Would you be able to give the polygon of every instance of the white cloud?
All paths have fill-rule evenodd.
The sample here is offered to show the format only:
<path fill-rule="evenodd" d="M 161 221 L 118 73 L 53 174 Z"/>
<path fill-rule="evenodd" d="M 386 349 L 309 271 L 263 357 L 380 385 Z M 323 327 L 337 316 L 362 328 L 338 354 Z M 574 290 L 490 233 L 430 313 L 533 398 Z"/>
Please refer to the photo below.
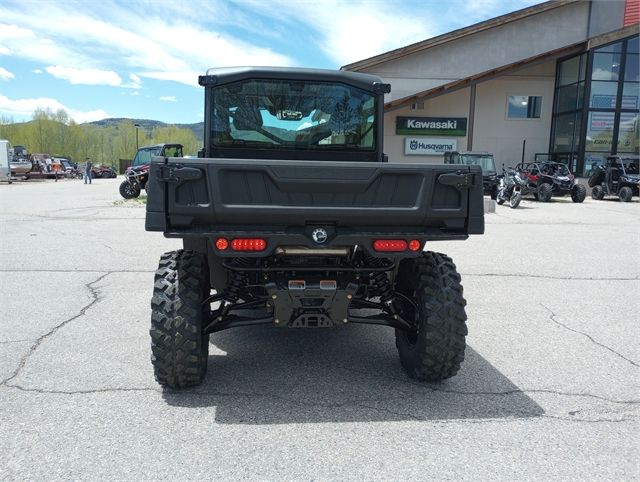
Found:
<path fill-rule="evenodd" d="M 36 108 L 45 109 L 50 109 L 55 112 L 60 109 L 65 110 L 69 115 L 73 119 L 78 123 L 90 122 L 104 119 L 114 117 L 102 110 L 95 110 L 87 112 L 78 111 L 67 107 L 56 100 L 49 98 L 27 99 L 11 100 L 5 96 L 0 95 L 0 109 L 4 114 L 21 116 L 26 117 L 31 117 Z"/>
<path fill-rule="evenodd" d="M 52 75 L 57 78 L 68 81 L 72 84 L 101 85 L 105 85 L 118 86 L 122 84 L 121 78 L 114 72 L 95 69 L 79 69 L 60 66 L 48 66 L 45 70 Z"/>
<path fill-rule="evenodd" d="M 19 27 L 14 24 L 10 25 L 2 23 L 0 26 L 0 41 L 4 43 L 6 41 L 10 39 L 22 39 L 30 37 L 35 39 L 35 35 L 32 30 Z"/>
<path fill-rule="evenodd" d="M 297 40 L 315 43 L 314 47 L 322 50 L 326 56 L 338 65 L 345 65 L 399 48 L 500 15 L 536 4 L 542 0 L 449 0 L 445 2 L 430 1 L 420 2 L 407 1 L 401 2 L 357 0 L 338 0 L 293 2 L 289 0 L 243 0 L 242 5 L 245 9 L 272 19 L 282 38 L 286 39 L 288 34 Z"/>
<path fill-rule="evenodd" d="M 0 54 L 3 55 L 11 55 L 11 51 L 5 46 L 4 45 L 0 45 Z"/>
<path fill-rule="evenodd" d="M 137 75 L 133 74 L 129 75 L 131 82 L 125 84 L 117 73 L 113 71 L 107 71 L 96 69 L 78 69 L 60 66 L 48 66 L 45 70 L 52 75 L 57 78 L 68 81 L 72 84 L 99 85 L 117 86 L 125 88 L 130 88 L 137 89 L 141 88 L 141 80 Z"/>
<path fill-rule="evenodd" d="M 32 70 L 32 72 L 38 74 L 42 74 L 43 72 L 43 71 L 39 69 L 34 69 L 36 70 Z"/>
<path fill-rule="evenodd" d="M 126 7 L 105 0 L 99 4 L 49 2 L 46 17 L 41 12 L 41 5 L 29 2 L 6 2 L 2 9 L 3 16 L 26 28 L 0 24 L 0 30 L 8 27 L 7 41 L 2 43 L 18 57 L 77 70 L 95 69 L 115 73 L 124 70 L 135 70 L 137 76 L 150 76 L 159 70 L 167 79 L 197 86 L 197 75 L 202 75 L 209 67 L 239 65 L 294 65 L 293 60 L 289 57 L 220 32 L 211 32 L 203 21 L 202 8 L 220 10 L 219 5 L 210 6 L 199 3 L 192 5 L 163 3 L 155 13 L 151 4 L 128 3 Z M 134 80 L 122 87 L 139 88 L 139 84 Z M 191 79 L 187 79 L 188 72 L 198 72 Z M 74 73 L 76 80 L 81 73 Z M 39 38 L 40 32 L 47 37 Z M 73 75 L 66 73 L 68 80 Z M 165 80 L 159 75 L 154 78 Z"/>
<path fill-rule="evenodd" d="M 44 109 L 49 108 L 55 111 L 61 108 L 67 110 L 65 106 L 53 99 L 48 98 L 30 99 L 22 99 L 13 101 L 2 95 L 0 95 L 0 110 L 12 115 L 25 115 L 30 116 L 36 108 L 42 108 Z"/>
<path fill-rule="evenodd" d="M 179 82 L 184 84 L 193 86 L 198 87 L 198 76 L 203 74 L 203 73 L 183 71 L 184 72 L 148 72 L 141 74 L 142 76 L 159 80 L 169 80 Z"/>
<path fill-rule="evenodd" d="M 105 111 L 101 110 L 97 110 L 86 112 L 79 112 L 74 110 L 70 110 L 70 115 L 76 122 L 80 124 L 88 122 L 92 122 L 100 120 L 107 118 L 112 118 L 115 116 L 108 115 Z"/>
<path fill-rule="evenodd" d="M 0 80 L 3 80 L 7 81 L 15 78 L 15 75 L 2 67 L 0 67 Z"/>
<path fill-rule="evenodd" d="M 140 78 L 136 75 L 132 73 L 129 77 L 131 81 L 129 84 L 123 84 L 120 86 L 127 88 L 139 89 L 140 88 L 142 83 Z"/>
<path fill-rule="evenodd" d="M 306 42 L 314 42 L 313 47 L 319 49 L 339 66 L 360 60 L 431 37 L 435 29 L 436 21 L 434 16 L 429 14 L 429 7 L 425 5 L 424 16 L 415 16 L 415 8 L 408 10 L 402 3 L 374 2 L 359 0 L 320 2 L 291 2 L 287 0 L 273 0 L 269 2 L 258 0 L 245 0 L 244 4 L 251 10 L 275 19 L 275 24 L 283 25 L 283 30 L 289 25 L 294 36 L 299 36 Z M 288 34 L 284 30 L 283 37 Z"/>
<path fill-rule="evenodd" d="M 177 100 L 175 96 L 162 96 L 161 95 L 160 100 L 167 101 L 169 101 L 176 102 Z"/>

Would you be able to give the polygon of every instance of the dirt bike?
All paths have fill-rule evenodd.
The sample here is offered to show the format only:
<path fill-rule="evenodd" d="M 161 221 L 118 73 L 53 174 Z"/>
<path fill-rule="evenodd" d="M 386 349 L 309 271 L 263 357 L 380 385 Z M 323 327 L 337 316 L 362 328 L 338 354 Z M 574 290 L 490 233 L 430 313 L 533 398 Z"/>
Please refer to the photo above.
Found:
<path fill-rule="evenodd" d="M 84 173 L 81 171 L 72 167 L 68 167 L 65 172 L 67 179 L 80 179 L 80 180 L 84 179 Z"/>
<path fill-rule="evenodd" d="M 511 170 L 512 171 L 506 172 L 503 164 L 502 174 L 498 176 L 498 185 L 496 199 L 497 204 L 501 205 L 508 201 L 510 207 L 514 209 L 518 207 L 524 194 L 528 193 L 530 180 L 524 173 Z"/>
<path fill-rule="evenodd" d="M 124 199 L 129 199 L 138 197 L 140 194 L 142 189 L 146 188 L 149 172 L 149 165 L 141 166 L 127 169 L 124 174 L 125 180 L 120 184 L 119 191 Z"/>

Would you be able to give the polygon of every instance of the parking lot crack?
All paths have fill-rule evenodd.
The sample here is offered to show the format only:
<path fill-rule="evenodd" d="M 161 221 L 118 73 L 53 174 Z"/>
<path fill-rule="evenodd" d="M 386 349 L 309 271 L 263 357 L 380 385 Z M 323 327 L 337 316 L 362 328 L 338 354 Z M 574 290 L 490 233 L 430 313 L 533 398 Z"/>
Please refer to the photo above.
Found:
<path fill-rule="evenodd" d="M 589 335 L 585 333 L 578 330 L 573 329 L 557 320 L 558 315 L 545 305 L 541 303 L 541 306 L 547 310 L 550 314 L 550 320 L 556 324 L 564 328 L 569 331 L 579 334 L 589 339 L 593 343 L 609 351 L 614 354 L 623 359 L 634 366 L 638 367 L 640 365 L 633 361 L 609 347 L 599 342 Z"/>
<path fill-rule="evenodd" d="M 161 388 L 105 388 L 81 390 L 55 390 L 35 388 L 28 388 L 15 384 L 4 384 L 8 387 L 13 388 L 25 392 L 30 392 L 44 394 L 78 395 L 125 392 L 161 392 Z"/>
<path fill-rule="evenodd" d="M 530 274 L 518 273 L 461 273 L 462 276 L 467 277 L 492 277 L 509 278 L 507 277 L 516 278 L 533 278 L 570 281 L 635 281 L 640 279 L 640 275 L 632 277 L 601 278 L 589 277 L 570 277 L 554 276 Z"/>
<path fill-rule="evenodd" d="M 541 393 L 567 397 L 579 398 L 580 397 L 596 399 L 616 404 L 627 405 L 636 405 L 640 404 L 640 400 L 619 400 L 597 395 L 586 393 L 574 393 L 548 389 L 518 389 L 496 392 L 467 391 L 459 390 L 451 390 L 447 389 L 431 388 L 432 391 L 437 392 L 449 393 L 463 395 L 488 396 L 508 396 L 522 394 L 530 394 Z"/>
<path fill-rule="evenodd" d="M 53 335 L 59 330 L 70 323 L 84 315 L 88 309 L 98 302 L 98 295 L 97 290 L 92 286 L 100 281 L 110 274 L 112 272 L 108 272 L 103 274 L 93 281 L 89 282 L 85 286 L 89 291 L 93 299 L 92 299 L 90 303 L 83 307 L 78 314 L 64 321 L 36 340 L 26 355 L 24 355 L 15 371 L 6 379 L 0 382 L 0 386 L 7 385 L 12 380 L 16 378 L 24 367 L 29 359 L 42 343 L 47 339 Z"/>

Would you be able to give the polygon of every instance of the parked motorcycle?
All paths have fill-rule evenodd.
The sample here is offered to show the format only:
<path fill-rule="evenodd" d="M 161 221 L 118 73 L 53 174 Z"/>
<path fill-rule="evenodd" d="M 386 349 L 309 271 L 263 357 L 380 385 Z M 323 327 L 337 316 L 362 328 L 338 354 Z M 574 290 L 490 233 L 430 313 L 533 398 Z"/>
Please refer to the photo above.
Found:
<path fill-rule="evenodd" d="M 144 166 L 140 166 L 133 168 L 128 168 L 124 174 L 125 180 L 120 185 L 119 191 L 124 199 L 129 199 L 138 197 L 140 194 L 142 189 L 146 188 L 150 168 L 149 164 Z"/>
<path fill-rule="evenodd" d="M 77 169 L 72 167 L 68 167 L 65 171 L 65 172 L 67 179 L 83 179 L 85 174 L 81 171 Z"/>
<path fill-rule="evenodd" d="M 518 207 L 522 199 L 523 195 L 528 193 L 530 189 L 530 180 L 524 173 L 512 170 L 508 172 L 505 169 L 503 164 L 502 170 L 502 174 L 498 176 L 498 185 L 496 197 L 496 201 L 498 205 L 501 205 L 508 201 L 510 207 L 514 209 Z"/>

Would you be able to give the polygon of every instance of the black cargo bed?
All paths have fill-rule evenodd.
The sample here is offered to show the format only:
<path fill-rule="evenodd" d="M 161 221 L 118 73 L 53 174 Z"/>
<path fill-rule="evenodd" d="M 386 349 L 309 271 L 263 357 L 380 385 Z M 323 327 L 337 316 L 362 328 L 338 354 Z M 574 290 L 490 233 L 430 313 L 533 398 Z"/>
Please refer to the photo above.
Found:
<path fill-rule="evenodd" d="M 484 228 L 481 169 L 477 166 L 433 164 L 407 164 L 362 162 L 354 163 L 316 161 L 273 161 L 230 159 L 174 159 L 154 158 L 149 179 L 146 228 L 151 231 L 163 231 L 167 233 L 213 233 L 218 230 L 237 231 L 323 224 L 356 229 L 374 226 L 382 230 L 420 229 L 424 232 L 437 230 L 454 235 L 482 234 Z"/>

